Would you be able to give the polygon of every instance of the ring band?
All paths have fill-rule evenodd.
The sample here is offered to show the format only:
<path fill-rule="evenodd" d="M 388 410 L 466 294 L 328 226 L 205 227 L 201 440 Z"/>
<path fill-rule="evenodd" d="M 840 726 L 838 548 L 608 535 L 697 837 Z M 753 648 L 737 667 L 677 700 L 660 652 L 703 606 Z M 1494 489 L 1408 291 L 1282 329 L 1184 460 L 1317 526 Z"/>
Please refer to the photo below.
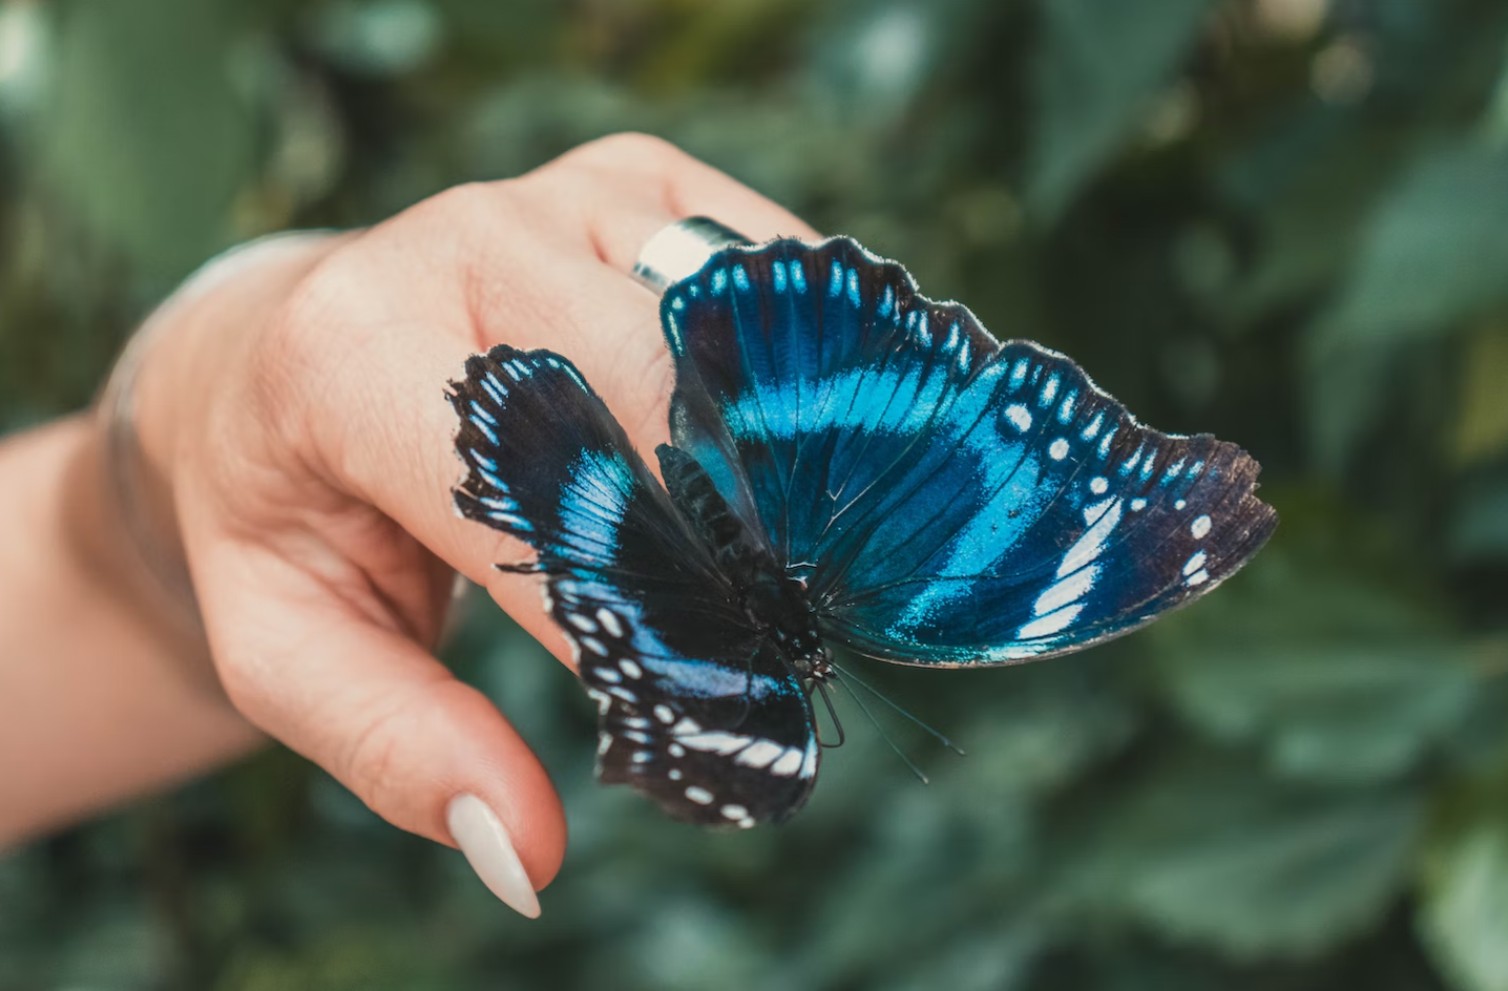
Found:
<path fill-rule="evenodd" d="M 631 272 L 633 279 L 659 295 L 672 284 L 697 272 L 715 252 L 730 246 L 754 244 L 750 238 L 709 217 L 695 216 L 677 221 L 661 229 L 645 243 Z"/>

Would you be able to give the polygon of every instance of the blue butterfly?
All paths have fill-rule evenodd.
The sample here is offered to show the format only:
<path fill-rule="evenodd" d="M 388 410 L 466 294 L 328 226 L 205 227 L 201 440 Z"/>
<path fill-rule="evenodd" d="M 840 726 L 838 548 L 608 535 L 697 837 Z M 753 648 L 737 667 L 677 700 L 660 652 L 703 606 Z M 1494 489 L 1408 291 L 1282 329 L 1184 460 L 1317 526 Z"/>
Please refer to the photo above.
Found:
<path fill-rule="evenodd" d="M 962 305 L 927 300 L 903 268 L 840 236 L 814 246 L 790 239 L 723 250 L 661 298 L 662 325 L 676 365 L 668 444 L 657 448 L 662 486 L 581 374 L 559 354 L 500 346 L 470 359 L 449 397 L 462 422 L 456 445 L 468 473 L 453 495 L 460 514 L 529 542 L 538 560 L 502 569 L 544 574 L 549 609 L 575 649 L 580 676 L 600 708 L 599 778 L 643 790 L 678 820 L 745 827 L 785 819 L 805 803 L 818 771 L 819 745 L 808 691 L 834 675 L 827 643 L 892 662 L 942 667 L 999 664 L 1062 654 L 1121 635 L 1211 590 L 1250 559 L 1276 527 L 1276 513 L 1254 495 L 1259 465 L 1240 448 L 1207 435 L 1172 436 L 1144 427 L 1065 356 L 1028 341 L 998 342 Z"/>

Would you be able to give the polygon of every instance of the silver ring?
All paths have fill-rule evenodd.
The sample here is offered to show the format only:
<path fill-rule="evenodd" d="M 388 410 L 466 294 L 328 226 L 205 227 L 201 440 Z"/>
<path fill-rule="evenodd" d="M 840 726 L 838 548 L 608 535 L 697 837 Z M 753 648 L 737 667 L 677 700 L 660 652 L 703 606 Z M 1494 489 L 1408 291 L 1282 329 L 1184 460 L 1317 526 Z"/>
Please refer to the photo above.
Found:
<path fill-rule="evenodd" d="M 633 279 L 659 295 L 672 284 L 697 272 L 714 253 L 729 246 L 754 244 L 750 238 L 709 217 L 695 216 L 677 221 L 660 230 L 645 243 L 631 272 Z"/>

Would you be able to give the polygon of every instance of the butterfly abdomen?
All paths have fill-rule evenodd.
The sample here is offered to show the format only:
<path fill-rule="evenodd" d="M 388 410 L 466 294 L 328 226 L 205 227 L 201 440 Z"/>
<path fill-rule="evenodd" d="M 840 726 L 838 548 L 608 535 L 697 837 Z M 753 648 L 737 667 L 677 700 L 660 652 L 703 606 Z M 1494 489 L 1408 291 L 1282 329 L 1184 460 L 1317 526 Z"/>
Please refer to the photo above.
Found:
<path fill-rule="evenodd" d="M 707 543 L 718 566 L 738 591 L 745 612 L 753 626 L 768 633 L 798 670 L 804 672 L 825 656 L 815 614 L 802 584 L 786 575 L 770 551 L 761 544 L 728 505 L 705 470 L 691 455 L 670 445 L 661 445 L 657 451 L 665 484 L 675 506 Z"/>

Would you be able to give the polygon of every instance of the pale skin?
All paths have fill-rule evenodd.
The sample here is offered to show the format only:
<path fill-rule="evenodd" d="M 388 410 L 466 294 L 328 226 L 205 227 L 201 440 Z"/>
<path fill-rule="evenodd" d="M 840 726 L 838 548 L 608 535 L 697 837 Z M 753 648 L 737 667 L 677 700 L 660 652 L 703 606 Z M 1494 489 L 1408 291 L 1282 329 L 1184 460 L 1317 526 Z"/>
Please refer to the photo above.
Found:
<path fill-rule="evenodd" d="M 644 452 L 664 441 L 672 371 L 658 324 L 656 297 L 627 276 L 642 244 L 681 216 L 708 214 L 755 239 L 816 234 L 776 204 L 655 138 L 622 134 L 590 143 L 518 179 L 453 188 L 365 231 L 300 238 L 255 249 L 210 285 L 166 306 L 136 384 L 138 434 L 149 465 L 164 482 L 158 497 L 192 574 L 208 645 L 184 629 L 140 569 L 104 475 L 101 417 L 85 412 L 0 442 L 0 849 L 144 794 L 161 790 L 277 739 L 322 766 L 395 827 L 454 846 L 445 811 L 456 795 L 477 795 L 502 823 L 534 890 L 553 879 L 564 855 L 567 828 L 559 797 L 534 754 L 488 699 L 453 676 L 433 655 L 457 572 L 473 581 L 566 664 L 571 653 L 543 609 L 535 578 L 497 572 L 491 565 L 528 559 L 525 546 L 454 515 L 449 494 L 461 471 L 451 447 L 457 424 L 442 391 L 470 354 L 499 342 L 558 351 L 576 363 Z"/>

